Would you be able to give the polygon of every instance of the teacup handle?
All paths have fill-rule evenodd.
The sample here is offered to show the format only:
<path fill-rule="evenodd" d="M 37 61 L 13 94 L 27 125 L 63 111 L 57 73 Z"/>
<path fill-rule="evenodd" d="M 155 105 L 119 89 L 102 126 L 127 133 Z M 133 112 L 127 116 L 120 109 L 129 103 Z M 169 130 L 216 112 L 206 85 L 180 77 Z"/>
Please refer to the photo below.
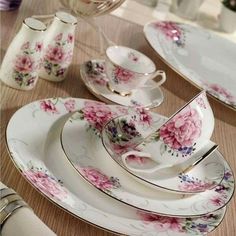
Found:
<path fill-rule="evenodd" d="M 149 153 L 142 152 L 138 151 L 128 151 L 128 152 L 122 155 L 121 154 L 122 161 L 126 168 L 132 171 L 141 173 L 152 173 L 158 170 L 165 168 L 170 167 L 170 165 L 164 165 L 160 164 L 153 167 L 152 168 L 142 169 L 131 167 L 127 161 L 127 157 L 131 155 L 133 155 L 137 156 L 141 158 L 148 158 L 155 162 L 155 161 Z"/>
<path fill-rule="evenodd" d="M 152 80 L 158 76 L 162 77 L 161 78 L 157 83 L 155 80 L 155 84 L 154 87 L 158 87 L 163 84 L 166 80 L 166 73 L 162 70 L 157 70 L 152 76 L 150 79 L 152 79 Z M 144 87 L 153 87 L 153 84 L 152 86 L 146 85 L 141 86 Z"/>

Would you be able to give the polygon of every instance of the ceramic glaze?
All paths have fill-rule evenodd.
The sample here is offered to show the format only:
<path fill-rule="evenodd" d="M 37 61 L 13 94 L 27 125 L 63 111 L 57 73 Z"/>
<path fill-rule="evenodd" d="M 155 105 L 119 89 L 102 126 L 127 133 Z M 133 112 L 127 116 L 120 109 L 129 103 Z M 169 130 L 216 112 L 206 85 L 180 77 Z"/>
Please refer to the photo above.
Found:
<path fill-rule="evenodd" d="M 149 80 L 159 76 L 162 78 L 156 84 L 156 86 L 159 86 L 165 82 L 166 78 L 164 71 L 156 70 L 155 64 L 148 57 L 141 53 L 133 49 L 121 46 L 109 46 L 106 51 L 106 58 L 105 63 L 108 80 L 108 86 L 110 90 L 123 96 L 131 94 L 132 90 L 137 89 L 140 87 L 145 87 L 145 83 Z"/>
<path fill-rule="evenodd" d="M 163 94 L 160 88 L 155 86 L 155 82 L 151 80 L 148 81 L 145 88 L 141 88 L 133 91 L 130 96 L 121 96 L 112 92 L 107 88 L 107 84 L 108 80 L 106 73 L 105 62 L 104 60 L 92 60 L 85 63 L 81 65 L 80 70 L 81 79 L 85 84 L 90 92 L 96 96 L 99 99 L 107 103 L 111 103 L 126 106 L 132 107 L 137 106 L 141 106 L 147 108 L 153 108 L 159 106 L 163 102 L 164 98 Z"/>
<path fill-rule="evenodd" d="M 6 133 L 7 144 L 10 151 L 10 156 L 16 167 L 29 183 L 51 202 L 65 211 L 95 226 L 119 234 L 139 236 L 142 235 L 153 235 L 166 236 L 170 235 L 181 236 L 189 236 L 196 234 L 208 233 L 215 229 L 221 222 L 225 214 L 226 208 L 220 210 L 201 217 L 189 218 L 181 218 L 165 217 L 154 214 L 143 212 L 126 206 L 103 194 L 92 186 L 88 184 L 76 173 L 72 169 L 65 157 L 60 145 L 60 131 L 63 122 L 69 118 L 67 116 L 69 111 L 74 111 L 82 108 L 84 102 L 89 100 L 84 100 L 76 98 L 56 98 L 37 101 L 23 107 L 13 115 L 8 125 Z M 170 222 L 175 222 L 174 225 Z"/>
<path fill-rule="evenodd" d="M 42 67 L 39 74 L 43 79 L 49 80 L 54 82 L 58 82 L 64 80 L 68 71 L 68 69 L 72 61 L 74 45 L 74 36 L 75 28 L 77 21 L 75 17 L 67 13 L 63 12 L 57 12 L 52 23 L 48 29 L 46 33 L 47 33 L 44 41 L 45 47 L 43 54 L 43 58 Z"/>
<path fill-rule="evenodd" d="M 3 60 L 1 67 L 0 74 L 0 78 L 4 83 L 13 88 L 23 90 L 29 90 L 34 88 L 37 82 L 38 78 L 38 73 L 41 66 L 41 61 L 43 46 L 43 38 L 45 35 L 46 26 L 40 21 L 32 18 L 26 18 L 24 21 L 20 30 L 11 43 L 8 48 Z"/>

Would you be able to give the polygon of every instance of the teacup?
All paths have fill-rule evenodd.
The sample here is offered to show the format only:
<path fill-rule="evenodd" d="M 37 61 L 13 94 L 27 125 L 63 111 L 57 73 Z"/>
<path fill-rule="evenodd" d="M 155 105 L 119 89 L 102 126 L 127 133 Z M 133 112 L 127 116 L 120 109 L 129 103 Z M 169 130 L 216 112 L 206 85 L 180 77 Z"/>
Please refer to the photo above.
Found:
<path fill-rule="evenodd" d="M 183 164 L 186 169 L 185 163 L 191 163 L 191 158 L 195 163 L 199 155 L 205 154 L 201 151 L 204 149 L 207 150 L 211 148 L 215 145 L 210 139 L 214 128 L 214 118 L 212 110 L 206 96 L 205 90 L 195 97 L 178 111 L 162 125 L 154 129 L 153 127 L 145 128 L 135 114 L 127 115 L 123 117 L 118 117 L 109 122 L 104 128 L 102 135 L 103 143 L 106 149 L 113 159 L 120 158 L 125 168 L 127 168 L 132 171 L 150 173 L 165 168 Z M 141 159 L 140 163 L 145 163 L 145 159 L 148 160 L 149 165 L 145 165 L 145 169 L 139 166 L 140 167 L 131 166 L 128 160 L 130 157 Z M 117 152 L 117 147 L 119 147 L 119 152 Z"/>
<path fill-rule="evenodd" d="M 132 90 L 142 87 L 148 87 L 144 84 L 150 79 L 153 79 L 159 75 L 161 79 L 157 82 L 156 82 L 155 86 L 159 86 L 165 82 L 166 78 L 165 72 L 160 70 L 156 70 L 156 67 L 153 61 L 145 55 L 138 51 L 127 47 L 121 46 L 109 46 L 106 51 L 106 72 L 109 80 L 107 85 L 109 89 L 113 92 L 118 94 L 124 96 L 131 94 Z"/>

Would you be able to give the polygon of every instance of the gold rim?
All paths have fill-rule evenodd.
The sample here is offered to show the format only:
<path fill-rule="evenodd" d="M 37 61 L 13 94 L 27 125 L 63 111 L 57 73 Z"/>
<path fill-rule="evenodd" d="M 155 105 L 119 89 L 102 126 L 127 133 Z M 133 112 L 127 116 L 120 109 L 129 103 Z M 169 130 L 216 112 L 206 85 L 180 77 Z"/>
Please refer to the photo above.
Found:
<path fill-rule="evenodd" d="M 215 212 L 225 207 L 227 203 L 223 206 L 218 209 L 215 210 L 207 213 L 196 215 L 172 215 L 163 213 L 155 212 L 153 211 L 140 208 L 117 198 L 114 196 L 98 188 L 93 184 L 82 174 L 80 172 L 74 165 L 73 163 L 68 156 L 66 150 L 65 152 L 64 146 L 62 140 L 62 135 L 63 129 L 65 125 L 71 117 L 70 117 L 64 122 L 64 126 L 61 128 L 60 135 L 60 140 L 61 146 L 67 160 L 73 169 L 89 184 L 94 187 L 99 191 L 115 200 L 124 204 L 132 207 L 139 210 L 144 211 L 151 213 L 157 214 L 162 216 L 171 217 L 175 217 L 183 219 L 184 218 L 193 217 L 191 218 L 201 217 L 208 214 L 212 212 Z M 105 146 L 103 142 L 103 139 L 101 139 L 101 142 L 106 150 Z M 113 161 L 117 162 L 113 159 L 112 157 Z M 230 199 L 232 198 L 233 194 L 232 195 Z M 230 201 L 229 199 L 228 203 Z M 184 193 L 183 196 L 185 195 Z M 222 179 L 223 181 L 223 178 Z"/>
<path fill-rule="evenodd" d="M 45 24 L 42 22 L 34 18 L 31 18 L 38 21 L 44 25 L 45 27 L 45 28 L 41 30 L 39 29 L 34 28 L 28 25 L 25 21 L 27 18 L 23 20 L 23 24 L 28 28 L 35 31 L 42 32 L 46 31 L 47 28 Z"/>
<path fill-rule="evenodd" d="M 106 49 L 105 54 L 106 57 L 108 61 L 109 60 L 110 63 L 117 67 L 123 68 L 128 71 L 134 73 L 135 73 L 142 76 L 152 75 L 153 74 L 157 71 L 155 63 L 147 56 L 144 54 L 134 49 L 126 47 L 125 46 L 113 45 L 114 46 L 110 46 Z M 152 62 L 155 68 L 154 67 L 154 71 L 146 73 L 142 73 L 138 72 L 132 70 L 119 65 L 116 63 L 110 58 L 109 57 L 107 53 L 108 49 L 112 47 L 120 47 L 128 49 L 130 49 L 137 52 L 141 54 Z"/>
<path fill-rule="evenodd" d="M 106 85 L 107 87 L 110 91 L 123 97 L 126 97 L 131 95 L 133 93 L 131 92 L 120 92 L 112 88 L 109 82 L 108 81 Z"/>
<path fill-rule="evenodd" d="M 40 190 L 34 185 L 33 185 L 31 181 L 25 177 L 22 173 L 22 170 L 18 165 L 14 159 L 14 158 L 9 148 L 7 140 L 7 131 L 10 121 L 9 119 L 5 131 L 5 143 L 7 151 L 11 161 L 12 161 L 17 170 L 21 175 L 37 192 L 44 197 L 50 202 L 54 205 L 55 205 L 60 209 L 64 211 L 74 217 L 92 226 L 96 227 L 105 231 L 117 234 L 123 236 L 130 236 L 126 234 L 122 234 L 116 231 L 113 231 L 106 228 L 93 223 L 87 220 L 86 220 L 72 212 L 68 210 L 50 198 Z M 217 210 L 219 210 L 225 208 L 222 216 L 220 221 L 219 222 L 209 233 L 212 232 L 217 229 L 224 219 L 226 214 L 227 207 L 225 204 L 225 206 Z M 229 201 L 230 201 L 233 196 L 233 193 L 232 196 Z M 233 177 L 234 177 L 233 171 L 232 173 Z M 228 162 L 225 159 L 226 163 Z M 221 154 L 220 151 L 219 153 Z M 233 192 L 234 194 L 234 191 Z"/>
<path fill-rule="evenodd" d="M 58 12 L 56 12 L 54 16 L 55 16 L 55 18 L 62 22 L 62 23 L 72 25 L 77 25 L 78 21 L 77 23 L 77 19 L 75 22 L 71 23 L 63 20 L 59 17 L 57 16 Z M 70 14 L 68 13 L 64 12 L 67 14 Z M 73 15 L 73 17 L 74 17 L 74 16 Z M 76 19 L 76 18 L 75 17 L 75 19 Z"/>
<path fill-rule="evenodd" d="M 152 23 L 156 22 L 158 21 L 152 21 L 148 23 L 144 26 L 143 32 L 144 32 L 145 39 L 149 45 L 156 53 L 156 54 L 160 60 L 170 67 L 171 69 L 184 79 L 197 88 L 201 90 L 203 89 L 205 89 L 195 83 L 182 73 L 178 70 L 172 65 L 163 57 L 162 57 L 152 45 L 149 41 L 145 32 L 145 27 Z M 214 99 L 215 101 L 220 102 L 220 103 L 234 111 L 236 111 L 236 108 L 233 108 L 235 107 L 224 102 L 215 96 L 210 93 L 206 90 L 207 91 L 207 95 Z"/>
<path fill-rule="evenodd" d="M 96 97 L 104 102 L 112 104 L 120 105 L 128 107 L 127 105 L 123 105 L 119 103 L 109 99 L 103 96 L 103 94 L 97 92 L 94 88 L 94 87 L 90 85 L 86 79 L 86 71 L 85 73 L 84 68 L 87 62 L 86 62 L 80 65 L 80 76 L 85 85 L 90 92 Z M 154 109 L 161 105 L 162 104 L 164 100 L 164 96 L 162 90 L 159 88 L 162 95 L 162 99 L 159 104 L 158 102 L 156 105 L 152 103 L 148 106 L 144 106 L 145 109 L 148 110 Z M 96 61 L 100 61 L 102 60 L 98 60 Z"/>

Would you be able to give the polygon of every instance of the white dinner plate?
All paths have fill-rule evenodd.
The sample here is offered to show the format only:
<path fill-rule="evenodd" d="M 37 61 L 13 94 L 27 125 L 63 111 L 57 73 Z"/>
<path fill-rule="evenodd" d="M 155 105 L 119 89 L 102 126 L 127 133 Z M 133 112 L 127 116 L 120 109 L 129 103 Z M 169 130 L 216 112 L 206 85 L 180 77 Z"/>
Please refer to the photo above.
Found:
<path fill-rule="evenodd" d="M 204 29 L 185 24 L 166 21 L 154 21 L 144 25 L 144 33 L 147 40 L 153 48 L 167 64 L 169 64 L 174 70 L 180 74 L 187 80 L 199 87 L 207 90 L 209 94 L 236 110 L 236 75 L 235 71 L 236 51 L 236 44 L 231 42 Z"/>
<path fill-rule="evenodd" d="M 71 98 L 64 99 L 57 98 L 33 102 L 21 108 L 13 115 L 8 124 L 6 132 L 7 144 L 10 156 L 16 167 L 29 183 L 49 200 L 69 213 L 96 226 L 112 232 L 126 235 L 155 236 L 155 235 L 166 236 L 172 235 L 179 236 L 201 235 L 215 229 L 223 219 L 226 208 L 220 210 L 208 215 L 196 218 L 183 218 L 179 219 L 170 217 L 164 217 L 153 214 L 138 211 L 112 199 L 104 195 L 88 184 L 72 169 L 65 157 L 60 145 L 60 138 L 59 136 L 62 123 L 64 122 L 69 111 L 73 111 L 80 108 L 86 100 Z"/>

